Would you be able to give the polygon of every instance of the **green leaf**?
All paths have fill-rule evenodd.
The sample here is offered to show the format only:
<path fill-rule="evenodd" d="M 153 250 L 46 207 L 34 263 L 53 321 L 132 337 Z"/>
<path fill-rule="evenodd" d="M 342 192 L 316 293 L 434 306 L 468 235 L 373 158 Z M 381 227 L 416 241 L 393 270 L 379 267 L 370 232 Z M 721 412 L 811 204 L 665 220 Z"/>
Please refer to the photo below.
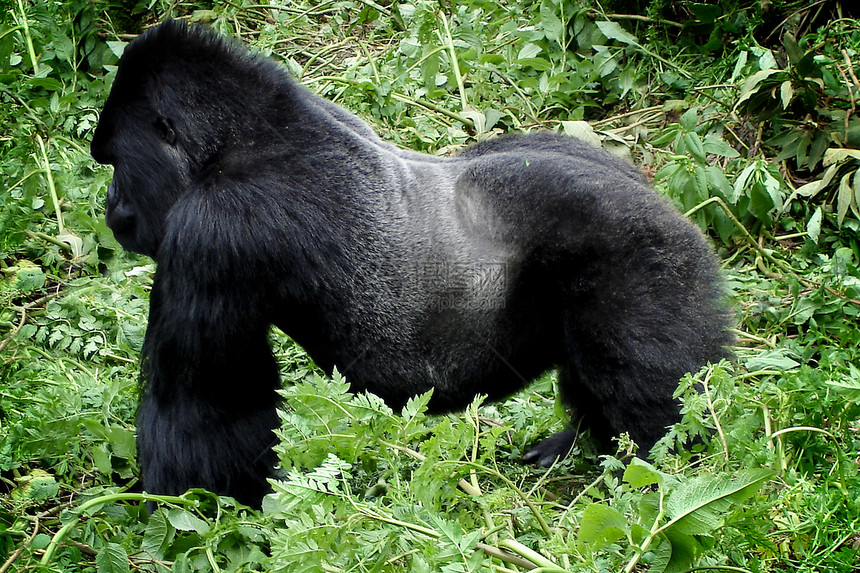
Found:
<path fill-rule="evenodd" d="M 669 527 L 685 535 L 709 535 L 723 524 L 732 506 L 755 493 L 767 479 L 771 478 L 773 471 L 761 469 L 739 470 L 735 477 L 729 478 L 707 474 L 699 476 L 681 484 L 668 494 L 665 503 L 666 515 L 669 519 Z"/>
<path fill-rule="evenodd" d="M 441 54 L 440 51 L 429 55 L 425 58 L 421 65 L 421 72 L 425 88 L 430 91 L 437 87 L 437 75 L 439 71 L 439 66 Z"/>
<path fill-rule="evenodd" d="M 177 556 L 173 563 L 172 573 L 192 573 L 192 571 L 196 571 L 199 569 L 192 569 L 188 553 L 184 553 Z"/>
<path fill-rule="evenodd" d="M 740 156 L 740 153 L 720 137 L 710 135 L 705 137 L 703 144 L 705 154 L 716 155 L 727 158 L 736 158 Z"/>
<path fill-rule="evenodd" d="M 433 394 L 433 389 L 408 399 L 406 405 L 402 408 L 401 416 L 410 420 L 418 417 L 426 412 L 427 406 Z"/>
<path fill-rule="evenodd" d="M 70 64 L 74 64 L 75 46 L 74 42 L 66 36 L 62 34 L 55 34 L 52 40 L 52 44 L 56 55 L 59 60 Z"/>
<path fill-rule="evenodd" d="M 796 65 L 800 62 L 804 55 L 804 54 L 798 43 L 793 35 L 789 33 L 785 33 L 783 37 L 783 44 L 791 64 Z"/>
<path fill-rule="evenodd" d="M 40 267 L 27 265 L 21 268 L 16 272 L 15 279 L 14 288 L 22 292 L 29 292 L 43 287 L 46 282 L 46 275 Z"/>
<path fill-rule="evenodd" d="M 526 43 L 523 47 L 518 54 L 516 61 L 526 60 L 534 58 L 541 53 L 542 49 L 539 45 L 532 43 Z"/>
<path fill-rule="evenodd" d="M 41 502 L 55 497 L 59 491 L 59 485 L 54 476 L 43 470 L 33 469 L 29 474 L 18 479 L 19 485 L 13 492 L 12 497 L 17 500 L 22 500 L 30 502 Z"/>
<path fill-rule="evenodd" d="M 698 108 L 693 107 L 686 111 L 680 118 L 679 123 L 683 131 L 688 132 L 693 132 L 696 128 L 698 126 L 699 118 Z"/>
<path fill-rule="evenodd" d="M 107 444 L 98 442 L 92 450 L 92 456 L 94 465 L 103 475 L 110 476 L 112 472 L 111 456 L 107 449 Z"/>
<path fill-rule="evenodd" d="M 681 532 L 676 528 L 671 528 L 663 533 L 664 543 L 669 549 L 669 558 L 663 567 L 662 571 L 666 573 L 683 573 L 691 569 L 697 556 L 702 552 L 704 548 L 700 540 L 708 539 L 707 535 L 696 537 Z M 649 573 L 656 572 L 652 565 Z"/>
<path fill-rule="evenodd" d="M 790 81 L 786 80 L 780 86 L 780 93 L 781 101 L 783 109 L 787 109 L 792 99 L 793 95 L 793 89 Z"/>
<path fill-rule="evenodd" d="M 856 403 L 860 403 L 860 369 L 849 363 L 850 374 L 837 381 L 827 381 L 826 384 L 835 390 L 841 395 L 850 400 Z"/>
<path fill-rule="evenodd" d="M 618 23 L 610 21 L 597 21 L 596 25 L 600 31 L 606 38 L 617 41 L 622 44 L 627 45 L 638 46 L 640 45 L 636 37 L 624 30 Z"/>
<path fill-rule="evenodd" d="M 827 166 L 845 161 L 849 159 L 860 159 L 860 150 L 844 148 L 829 148 L 824 152 L 823 165 Z"/>
<path fill-rule="evenodd" d="M 729 199 L 732 204 L 736 204 L 739 198 L 745 195 L 747 183 L 757 168 L 757 162 L 750 162 L 736 178 L 733 187 L 733 192 Z"/>
<path fill-rule="evenodd" d="M 57 79 L 48 77 L 49 78 L 31 78 L 27 82 L 35 87 L 39 87 L 44 89 L 48 91 L 56 91 L 61 90 L 63 86 L 61 82 Z"/>
<path fill-rule="evenodd" d="M 841 179 L 837 194 L 837 224 L 841 226 L 854 198 L 854 191 L 850 183 L 851 173 L 844 175 Z"/>
<path fill-rule="evenodd" d="M 616 510 L 602 504 L 594 503 L 587 507 L 584 512 L 577 537 L 578 543 L 589 547 L 593 550 L 598 550 L 624 537 L 629 528 L 626 518 Z"/>
<path fill-rule="evenodd" d="M 706 163 L 706 158 L 703 143 L 696 132 L 689 132 L 684 134 L 683 138 L 686 149 L 691 154 L 694 159 L 700 163 Z"/>
<path fill-rule="evenodd" d="M 168 511 L 168 519 L 171 525 L 178 530 L 183 531 L 194 531 L 201 534 L 207 533 L 210 529 L 209 524 L 185 510 L 180 508 L 173 508 Z"/>
<path fill-rule="evenodd" d="M 127 44 L 126 42 L 118 41 L 108 41 L 106 43 L 111 52 L 118 58 L 121 57 Z"/>
<path fill-rule="evenodd" d="M 587 121 L 562 121 L 562 127 L 565 134 L 586 142 L 596 147 L 601 147 L 601 142 L 600 138 L 595 132 L 592 126 Z"/>
<path fill-rule="evenodd" d="M 103 549 L 101 549 L 96 557 L 96 564 L 98 573 L 126 573 L 130 571 L 128 557 L 126 551 L 121 545 L 114 543 L 107 543 Z"/>
<path fill-rule="evenodd" d="M 115 425 L 110 427 L 107 437 L 114 453 L 119 457 L 130 461 L 136 457 L 136 440 L 135 433 L 131 430 L 121 426 Z"/>
<path fill-rule="evenodd" d="M 726 177 L 724 172 L 718 165 L 709 165 L 705 170 L 707 180 L 708 188 L 713 190 L 724 197 L 729 196 L 732 192 L 732 188 L 731 184 Z"/>
<path fill-rule="evenodd" d="M 797 196 L 800 196 L 810 198 L 818 194 L 824 187 L 823 181 L 818 180 L 803 185 L 795 190 L 790 199 L 791 200 Z"/>
<path fill-rule="evenodd" d="M 555 13 L 556 9 L 554 3 L 543 1 L 540 7 L 540 23 L 547 38 L 551 39 L 560 45 L 563 45 L 565 32 L 565 25 Z"/>
<path fill-rule="evenodd" d="M 723 14 L 723 9 L 719 5 L 715 5 L 700 3 L 692 3 L 687 5 L 687 6 L 694 15 L 696 19 L 703 23 L 711 24 L 715 22 L 718 17 Z"/>
<path fill-rule="evenodd" d="M 736 83 L 737 79 L 742 75 L 743 71 L 746 66 L 749 59 L 750 51 L 743 51 L 739 56 L 736 62 L 731 76 L 729 82 L 732 83 Z"/>
<path fill-rule="evenodd" d="M 673 555 L 673 545 L 665 535 L 660 535 L 649 547 L 649 551 L 643 557 L 643 561 L 645 556 L 649 557 L 648 562 L 648 573 L 664 573 L 669 564 Z"/>
<path fill-rule="evenodd" d="M 806 228 L 808 236 L 813 242 L 818 243 L 821 229 L 822 215 L 822 208 L 819 206 L 810 218 L 807 224 Z"/>
<path fill-rule="evenodd" d="M 633 458 L 625 470 L 622 480 L 627 483 L 633 488 L 638 489 L 655 484 L 663 485 L 665 473 L 659 471 L 651 464 L 639 458 Z"/>
<path fill-rule="evenodd" d="M 762 69 L 748 77 L 741 86 L 739 97 L 735 105 L 735 109 L 738 109 L 738 107 L 753 96 L 757 91 L 760 84 L 769 77 L 782 71 L 778 69 Z"/>
<path fill-rule="evenodd" d="M 770 223 L 769 213 L 776 206 L 764 183 L 756 180 L 750 188 L 749 196 L 750 202 L 749 211 L 760 220 L 766 223 Z"/>
<path fill-rule="evenodd" d="M 524 58 L 522 59 L 518 59 L 513 63 L 526 67 L 530 67 L 538 71 L 548 71 L 552 69 L 552 64 L 547 60 L 543 58 Z"/>
<path fill-rule="evenodd" d="M 791 370 L 798 367 L 799 363 L 787 356 L 790 351 L 786 349 L 778 349 L 764 352 L 747 360 L 744 365 L 750 371 L 773 369 L 783 372 Z"/>
<path fill-rule="evenodd" d="M 160 560 L 164 559 L 165 553 L 175 534 L 175 530 L 171 525 L 163 509 L 159 509 L 150 516 L 146 526 L 141 544 L 141 550 L 148 554 L 152 558 Z"/>
<path fill-rule="evenodd" d="M 855 216 L 860 220 L 860 170 L 854 171 L 853 186 L 854 191 L 853 195 L 853 199 L 851 203 L 851 208 Z"/>
<path fill-rule="evenodd" d="M 758 58 L 758 62 L 759 68 L 763 70 L 776 69 L 778 64 L 771 50 L 764 50 L 760 49 L 760 53 Z"/>

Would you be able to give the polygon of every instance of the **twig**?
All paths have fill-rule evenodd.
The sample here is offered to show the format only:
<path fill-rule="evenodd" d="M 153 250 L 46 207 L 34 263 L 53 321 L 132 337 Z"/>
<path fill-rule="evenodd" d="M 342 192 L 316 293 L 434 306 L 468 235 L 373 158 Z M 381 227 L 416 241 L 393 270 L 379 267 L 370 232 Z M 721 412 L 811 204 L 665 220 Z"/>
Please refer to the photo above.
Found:
<path fill-rule="evenodd" d="M 491 557 L 499 560 L 508 563 L 530 570 L 536 568 L 534 563 L 511 552 L 480 542 L 476 544 L 476 548 L 481 550 L 486 554 Z"/>
<path fill-rule="evenodd" d="M 69 244 L 44 233 L 36 231 L 32 231 L 26 230 L 25 233 L 27 236 L 31 238 L 45 241 L 55 245 L 71 254 L 72 252 L 72 248 Z"/>
<path fill-rule="evenodd" d="M 651 116 L 645 117 L 635 122 L 618 128 L 614 128 L 606 130 L 607 134 L 608 133 L 618 134 L 628 130 L 632 129 L 641 125 L 649 123 L 657 120 L 666 115 L 662 112 Z"/>
<path fill-rule="evenodd" d="M 26 321 L 26 307 L 22 309 L 21 314 L 21 318 L 16 328 L 4 339 L 0 343 L 0 353 L 2 353 L 10 342 L 17 337 L 18 334 L 23 327 Z"/>
<path fill-rule="evenodd" d="M 593 17 L 599 15 L 611 20 L 630 20 L 639 21 L 647 23 L 660 23 L 680 28 L 682 28 L 684 24 L 665 19 L 656 19 L 645 16 L 632 14 L 601 14 L 595 11 L 593 11 L 588 14 Z"/>
<path fill-rule="evenodd" d="M 41 305 L 50 300 L 59 296 L 59 292 L 54 294 L 46 295 L 34 301 L 25 304 L 20 307 L 21 318 L 17 327 L 4 339 L 0 343 L 0 352 L 1 354 L 9 343 L 16 338 L 21 329 L 26 322 L 26 311 L 30 309 Z"/>
<path fill-rule="evenodd" d="M 748 243 L 752 248 L 764 258 L 784 271 L 790 274 L 798 280 L 802 280 L 792 269 L 768 253 L 764 250 L 741 222 L 737 218 L 722 198 L 714 196 L 701 203 L 688 211 L 684 215 L 688 218 L 701 209 L 710 204 L 716 203 L 722 208 L 726 215 L 738 229 L 742 232 Z"/>
<path fill-rule="evenodd" d="M 592 126 L 596 126 L 616 121 L 630 116 L 635 115 L 657 111 L 661 111 L 664 109 L 664 105 L 656 105 L 623 113 L 599 120 L 592 122 Z"/>
<path fill-rule="evenodd" d="M 0 573 L 6 573 L 12 565 L 20 556 L 26 548 L 30 546 L 37 535 L 39 531 L 39 517 L 38 515 L 34 517 L 34 525 L 33 530 L 29 537 L 25 541 L 21 543 L 0 568 Z"/>
<path fill-rule="evenodd" d="M 860 86 L 860 82 L 854 72 L 853 68 L 853 64 L 846 49 L 841 49 L 846 65 L 848 72 L 851 76 L 853 83 L 847 77 L 841 67 L 837 66 L 837 68 L 845 81 L 848 91 L 851 104 L 851 108 L 846 114 L 844 124 L 845 137 L 848 137 L 849 122 L 850 118 L 856 111 L 856 100 L 854 92 L 854 86 Z"/>

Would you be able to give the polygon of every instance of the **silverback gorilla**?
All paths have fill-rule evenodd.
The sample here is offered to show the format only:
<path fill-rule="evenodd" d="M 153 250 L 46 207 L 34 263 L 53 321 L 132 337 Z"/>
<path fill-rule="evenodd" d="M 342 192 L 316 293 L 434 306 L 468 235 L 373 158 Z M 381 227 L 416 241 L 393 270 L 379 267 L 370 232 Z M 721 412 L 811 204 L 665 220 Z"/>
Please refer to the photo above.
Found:
<path fill-rule="evenodd" d="M 273 452 L 279 373 L 267 339 L 272 323 L 294 338 L 324 370 L 340 369 L 356 392 L 371 391 L 397 410 L 412 396 L 433 389 L 432 412 L 462 408 L 479 393 L 500 400 L 549 368 L 558 367 L 563 400 L 584 414 L 583 422 L 600 441 L 626 431 L 646 452 L 680 416 L 673 392 L 681 376 L 725 355 L 730 338 L 715 258 L 703 235 L 648 186 L 635 168 L 598 149 L 553 133 L 508 136 L 480 143 L 449 159 L 408 152 L 383 141 L 359 118 L 299 86 L 280 66 L 205 28 L 169 20 L 133 41 L 126 49 L 92 141 L 92 157 L 115 168 L 107 196 L 107 222 L 121 245 L 157 261 L 142 359 L 143 395 L 137 418 L 144 488 L 153 493 L 175 494 L 200 486 L 258 507 L 276 461 Z M 570 428 L 536 445 L 524 459 L 545 466 L 569 451 L 575 432 Z"/>

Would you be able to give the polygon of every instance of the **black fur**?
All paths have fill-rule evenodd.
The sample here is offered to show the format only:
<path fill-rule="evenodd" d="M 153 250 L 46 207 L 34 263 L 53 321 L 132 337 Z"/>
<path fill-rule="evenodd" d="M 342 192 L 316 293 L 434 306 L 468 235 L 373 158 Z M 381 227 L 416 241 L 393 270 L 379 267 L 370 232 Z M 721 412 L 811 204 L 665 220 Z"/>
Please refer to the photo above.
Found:
<path fill-rule="evenodd" d="M 343 371 L 355 391 L 370 390 L 398 409 L 409 397 L 433 388 L 432 410 L 460 409 L 480 393 L 499 400 L 549 368 L 559 366 L 564 400 L 584 413 L 586 424 L 603 440 L 623 431 L 648 449 L 680 415 L 672 395 L 680 376 L 724 355 L 729 338 L 715 259 L 702 234 L 652 191 L 633 167 L 577 140 L 547 133 L 511 136 L 475 145 L 453 158 L 438 158 L 402 150 L 382 141 L 357 117 L 297 85 L 279 66 L 205 29 L 170 20 L 134 41 L 125 51 L 92 143 L 93 157 L 116 168 L 107 201 L 107 221 L 124 248 L 154 257 L 158 264 L 142 361 L 144 391 L 138 422 L 144 485 L 151 492 L 176 494 L 196 485 L 258 505 L 276 460 L 271 451 L 279 375 L 266 336 L 273 323 L 303 345 L 320 367 Z M 569 449 L 574 433 L 569 430 L 536 446 L 525 458 L 546 466 Z"/>

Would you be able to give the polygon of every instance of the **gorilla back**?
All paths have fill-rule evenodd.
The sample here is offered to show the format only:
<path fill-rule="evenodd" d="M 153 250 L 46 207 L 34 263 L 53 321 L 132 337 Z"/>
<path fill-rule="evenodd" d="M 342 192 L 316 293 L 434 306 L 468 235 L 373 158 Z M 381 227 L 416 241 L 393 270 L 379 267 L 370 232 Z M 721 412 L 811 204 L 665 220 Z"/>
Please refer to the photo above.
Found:
<path fill-rule="evenodd" d="M 432 409 L 442 411 L 463 407 L 479 393 L 503 399 L 549 367 L 559 367 L 563 399 L 581 411 L 593 435 L 604 441 L 625 430 L 643 448 L 649 448 L 680 415 L 672 395 L 680 376 L 722 356 L 730 339 L 715 259 L 703 235 L 650 189 L 635 168 L 597 149 L 549 132 L 505 137 L 473 146 L 449 159 L 404 151 L 382 141 L 359 118 L 303 89 L 277 65 L 203 28 L 169 20 L 127 46 L 92 142 L 92 156 L 115 167 L 107 199 L 107 221 L 124 248 L 152 256 L 157 265 L 142 361 L 144 389 L 138 418 L 139 446 L 146 490 L 175 495 L 200 486 L 258 505 L 275 460 L 271 451 L 279 374 L 266 337 L 273 323 L 297 340 L 320 366 L 344 373 L 355 391 L 371 391 L 397 409 L 410 397 L 433 388 Z M 525 458 L 546 466 L 569 450 L 575 433 L 569 429 L 535 446 Z"/>

